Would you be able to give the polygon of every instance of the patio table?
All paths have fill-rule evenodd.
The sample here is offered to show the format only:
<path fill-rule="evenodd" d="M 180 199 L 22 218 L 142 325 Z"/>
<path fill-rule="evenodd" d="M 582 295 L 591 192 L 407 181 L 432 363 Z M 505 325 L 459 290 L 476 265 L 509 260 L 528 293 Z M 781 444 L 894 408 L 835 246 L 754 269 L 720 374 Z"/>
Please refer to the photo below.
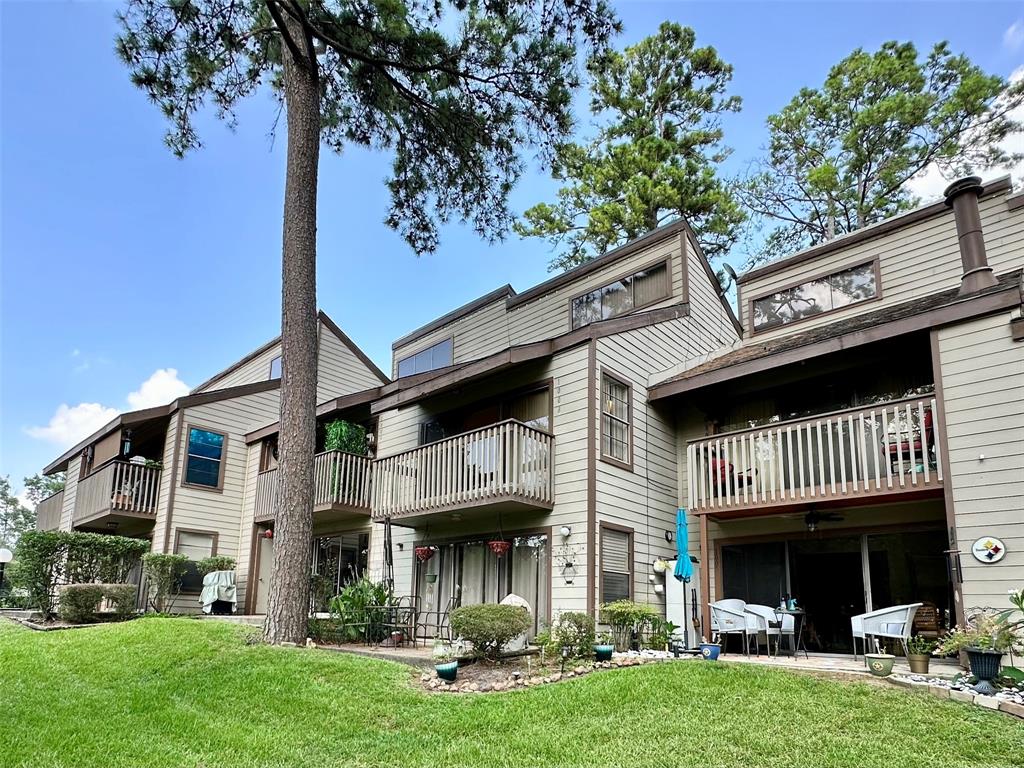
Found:
<path fill-rule="evenodd" d="M 805 654 L 805 658 L 809 658 L 809 656 L 804 638 L 804 629 L 806 621 L 806 612 L 802 609 L 786 609 L 775 607 L 775 613 L 780 617 L 786 615 L 792 616 L 794 620 L 794 626 L 792 656 L 796 658 L 801 648 Z"/>

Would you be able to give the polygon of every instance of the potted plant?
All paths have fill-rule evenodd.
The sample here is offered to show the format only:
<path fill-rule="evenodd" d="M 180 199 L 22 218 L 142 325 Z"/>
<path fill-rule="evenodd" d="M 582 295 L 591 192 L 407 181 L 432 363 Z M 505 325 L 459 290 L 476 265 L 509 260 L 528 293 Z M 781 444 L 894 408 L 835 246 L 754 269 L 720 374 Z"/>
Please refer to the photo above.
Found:
<path fill-rule="evenodd" d="M 614 648 L 610 633 L 604 632 L 597 636 L 593 649 L 596 661 L 610 661 Z"/>
<path fill-rule="evenodd" d="M 432 654 L 435 665 L 435 671 L 440 679 L 450 683 L 456 680 L 458 669 L 458 662 L 453 648 L 447 644 L 441 643 L 435 643 Z"/>
<path fill-rule="evenodd" d="M 964 651 L 968 658 L 971 673 L 977 679 L 973 686 L 978 693 L 991 696 L 996 690 L 992 681 L 999 676 L 1000 662 L 1003 655 L 1014 650 L 1018 642 L 1015 631 L 1024 621 L 1009 621 L 1008 612 L 994 613 L 990 611 L 983 611 L 968 619 L 964 626 L 958 626 L 939 641 L 935 654 L 947 655 Z"/>
<path fill-rule="evenodd" d="M 718 661 L 721 651 L 721 645 L 717 643 L 708 642 L 704 637 L 698 647 L 702 658 L 708 661 Z"/>
<path fill-rule="evenodd" d="M 891 674 L 896 657 L 892 654 L 882 652 L 876 638 L 875 643 L 875 653 L 865 653 L 865 663 L 870 673 L 875 676 L 886 677 Z"/>
<path fill-rule="evenodd" d="M 910 638 L 907 643 L 907 648 L 908 652 L 907 659 L 911 672 L 915 674 L 927 674 L 929 670 L 930 653 L 935 649 L 937 642 L 931 638 L 927 638 L 921 635 L 917 635 Z"/>

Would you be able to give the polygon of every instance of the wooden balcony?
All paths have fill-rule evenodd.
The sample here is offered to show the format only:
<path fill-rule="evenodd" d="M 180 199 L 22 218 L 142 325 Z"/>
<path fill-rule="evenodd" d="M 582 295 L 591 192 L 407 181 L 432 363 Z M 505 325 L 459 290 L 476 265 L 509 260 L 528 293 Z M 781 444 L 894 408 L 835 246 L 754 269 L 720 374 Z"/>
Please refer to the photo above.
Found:
<path fill-rule="evenodd" d="M 806 419 L 778 423 L 692 441 L 687 445 L 688 499 L 691 511 L 724 519 L 802 508 L 812 505 L 839 506 L 938 496 L 942 495 L 943 469 L 938 448 L 942 439 L 935 399 L 926 397 L 881 403 L 875 406 L 845 410 Z"/>
<path fill-rule="evenodd" d="M 36 525 L 36 530 L 58 530 L 60 525 L 61 516 L 64 496 L 64 491 L 61 490 L 38 503 L 35 509 L 37 518 Z"/>
<path fill-rule="evenodd" d="M 133 535 L 151 528 L 156 516 L 159 496 L 161 472 L 159 468 L 119 460 L 115 460 L 104 465 L 78 482 L 72 523 L 75 528 L 91 528 Z"/>
<path fill-rule="evenodd" d="M 368 457 L 337 451 L 327 451 L 314 456 L 314 522 L 341 522 L 368 518 L 370 511 L 371 485 L 371 461 Z M 272 521 L 276 515 L 278 490 L 277 469 L 271 469 L 260 473 L 257 479 L 254 522 L 260 523 Z"/>
<path fill-rule="evenodd" d="M 491 511 L 546 510 L 553 507 L 553 435 L 514 420 L 508 420 L 374 461 L 373 519 L 399 518 L 408 523 L 437 513 L 467 510 Z"/>

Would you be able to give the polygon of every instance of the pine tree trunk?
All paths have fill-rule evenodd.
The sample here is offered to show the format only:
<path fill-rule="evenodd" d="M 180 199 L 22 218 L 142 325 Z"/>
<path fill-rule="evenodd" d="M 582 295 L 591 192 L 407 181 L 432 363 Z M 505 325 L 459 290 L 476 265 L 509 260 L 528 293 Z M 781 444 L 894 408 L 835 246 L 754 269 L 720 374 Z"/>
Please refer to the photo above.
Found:
<path fill-rule="evenodd" d="M 315 448 L 317 368 L 316 233 L 317 182 L 320 133 L 320 104 L 314 58 L 308 59 L 305 67 L 283 47 L 285 104 L 287 117 L 287 161 L 284 209 L 282 275 L 282 381 L 281 386 L 277 510 L 275 519 L 273 568 L 264 631 L 265 641 L 305 643 L 309 604 L 313 487 L 313 457 Z M 299 49 L 305 53 L 303 29 L 289 19 L 287 26 Z"/>

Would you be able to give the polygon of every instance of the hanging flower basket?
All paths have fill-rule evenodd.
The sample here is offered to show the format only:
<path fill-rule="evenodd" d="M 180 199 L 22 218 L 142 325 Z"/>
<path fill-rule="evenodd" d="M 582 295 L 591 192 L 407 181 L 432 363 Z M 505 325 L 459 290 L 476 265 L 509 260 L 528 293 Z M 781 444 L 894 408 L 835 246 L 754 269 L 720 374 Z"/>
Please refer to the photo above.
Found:
<path fill-rule="evenodd" d="M 499 558 L 503 557 L 511 548 L 511 543 L 503 540 L 495 540 L 487 542 L 487 545 L 492 552 Z"/>
<path fill-rule="evenodd" d="M 426 562 L 432 558 L 435 553 L 435 548 L 431 546 L 419 546 L 414 548 L 414 553 L 417 559 L 421 562 Z"/>

